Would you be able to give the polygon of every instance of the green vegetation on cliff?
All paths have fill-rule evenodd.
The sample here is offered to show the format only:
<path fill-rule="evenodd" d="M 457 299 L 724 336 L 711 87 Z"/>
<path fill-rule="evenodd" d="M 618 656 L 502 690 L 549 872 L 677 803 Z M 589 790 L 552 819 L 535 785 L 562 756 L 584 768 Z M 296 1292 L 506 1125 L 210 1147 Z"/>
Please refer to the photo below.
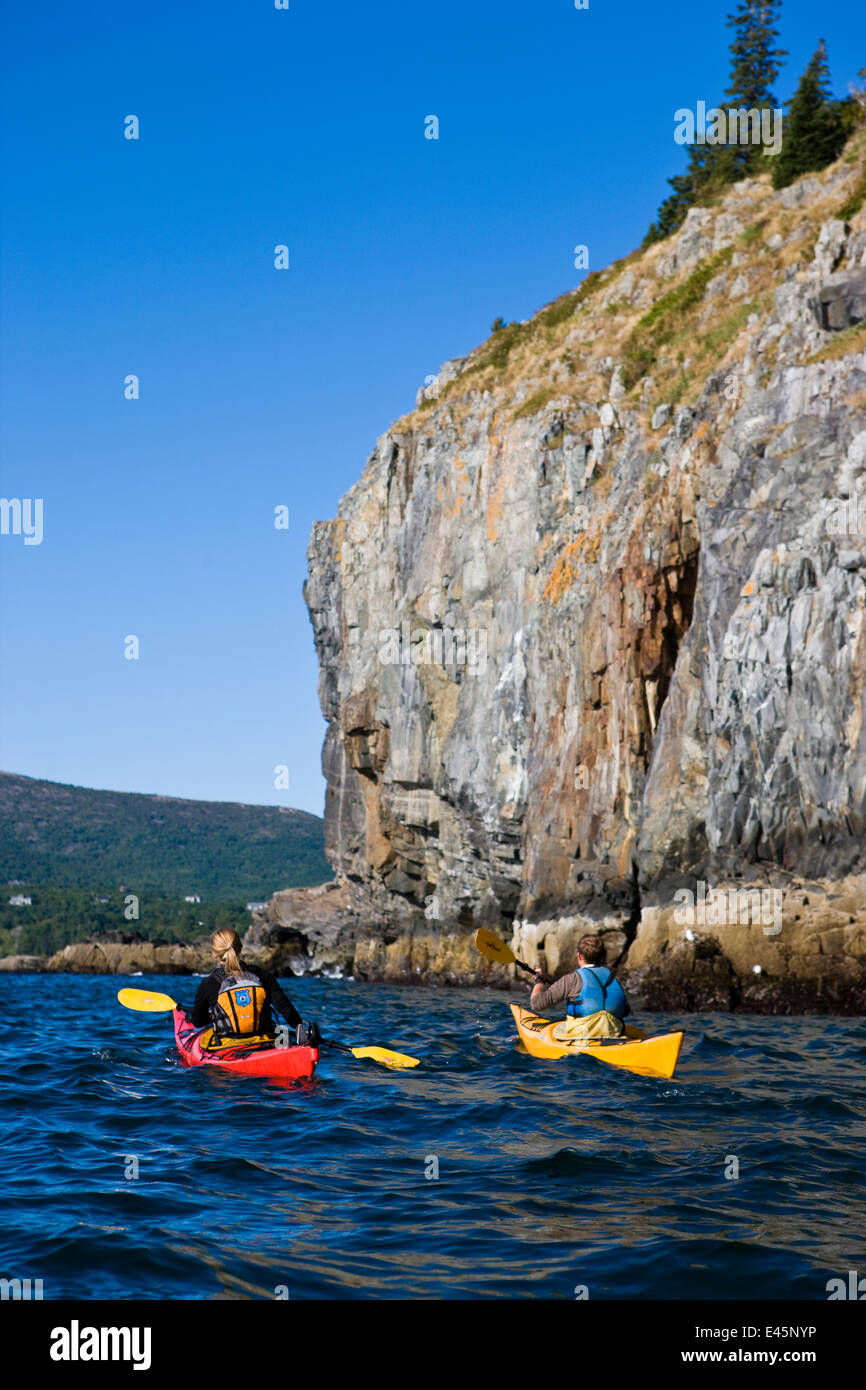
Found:
<path fill-rule="evenodd" d="M 830 91 L 825 45 L 822 39 L 799 83 L 788 112 L 786 135 L 780 152 L 773 165 L 772 176 L 773 187 L 777 189 L 787 186 L 803 174 L 821 170 L 836 159 L 844 146 L 847 133 L 841 104 L 834 102 Z"/>
<path fill-rule="evenodd" d="M 863 104 L 853 97 L 835 101 L 830 90 L 825 43 L 821 39 L 781 122 L 781 145 L 768 149 L 762 125 L 760 142 L 743 141 L 738 127 L 732 140 L 729 124 L 721 130 L 695 131 L 695 138 L 687 143 L 687 171 L 667 180 L 673 191 L 661 204 L 644 240 L 644 246 L 666 238 L 681 227 L 691 206 L 710 206 L 726 186 L 770 170 L 775 188 L 782 188 L 804 173 L 822 170 L 837 158 L 848 136 L 863 122 Z M 714 110 L 722 111 L 728 122 L 735 111 L 770 114 L 781 109 L 772 90 L 787 51 L 775 47 L 781 0 L 741 0 L 739 10 L 726 21 L 735 32 L 731 48 L 730 84 L 725 94 L 727 101 L 705 113 L 709 121 Z"/>

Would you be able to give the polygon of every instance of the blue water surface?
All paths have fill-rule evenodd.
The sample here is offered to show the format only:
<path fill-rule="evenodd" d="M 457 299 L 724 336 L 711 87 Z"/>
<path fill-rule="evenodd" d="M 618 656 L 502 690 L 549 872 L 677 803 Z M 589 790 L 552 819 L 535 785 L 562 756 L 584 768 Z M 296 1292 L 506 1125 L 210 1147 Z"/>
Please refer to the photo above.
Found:
<path fill-rule="evenodd" d="M 679 1298 L 826 1299 L 827 1280 L 865 1267 L 863 1146 L 866 1129 L 866 1026 L 860 1019 L 643 1015 L 637 1020 L 653 1032 L 682 1026 L 687 1037 L 674 1081 L 644 1079 L 584 1057 L 541 1062 L 519 1049 L 506 995 L 494 991 L 383 987 L 346 980 L 302 979 L 284 982 L 305 1018 L 317 1018 L 325 1034 L 353 1043 L 391 1044 L 422 1059 L 419 1068 L 401 1073 L 326 1051 L 313 1081 L 292 1086 L 179 1066 L 168 1015 L 130 1013 L 116 1002 L 117 989 L 127 985 L 163 990 L 189 1004 L 198 981 L 180 977 L 0 976 L 5 1035 L 2 1087 L 3 1218 L 0 1233 L 0 1277 L 43 1279 L 44 1298 L 574 1298 L 584 1285 L 590 1299 Z"/>

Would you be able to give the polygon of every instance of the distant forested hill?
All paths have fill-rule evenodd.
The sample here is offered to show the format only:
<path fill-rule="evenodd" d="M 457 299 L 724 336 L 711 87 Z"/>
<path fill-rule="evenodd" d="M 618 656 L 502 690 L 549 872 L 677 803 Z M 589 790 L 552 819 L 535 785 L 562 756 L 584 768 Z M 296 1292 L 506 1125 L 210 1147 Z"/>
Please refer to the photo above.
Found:
<path fill-rule="evenodd" d="M 314 885 L 333 877 L 323 850 L 323 820 L 307 812 L 276 807 L 201 801 L 88 789 L 0 772 L 0 880 L 106 889 L 124 885 L 136 892 L 152 890 L 178 898 L 194 894 L 213 901 L 263 900 L 280 888 Z"/>

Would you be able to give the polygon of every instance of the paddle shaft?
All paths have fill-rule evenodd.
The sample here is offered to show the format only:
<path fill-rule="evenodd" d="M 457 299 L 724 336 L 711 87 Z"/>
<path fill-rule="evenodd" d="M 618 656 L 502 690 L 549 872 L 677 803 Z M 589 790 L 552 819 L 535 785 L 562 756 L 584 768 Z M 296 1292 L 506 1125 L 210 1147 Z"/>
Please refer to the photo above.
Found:
<path fill-rule="evenodd" d="M 520 968 L 534 976 L 538 976 L 540 982 L 547 984 L 552 983 L 549 977 L 537 971 L 532 967 L 515 957 L 513 962 Z"/>

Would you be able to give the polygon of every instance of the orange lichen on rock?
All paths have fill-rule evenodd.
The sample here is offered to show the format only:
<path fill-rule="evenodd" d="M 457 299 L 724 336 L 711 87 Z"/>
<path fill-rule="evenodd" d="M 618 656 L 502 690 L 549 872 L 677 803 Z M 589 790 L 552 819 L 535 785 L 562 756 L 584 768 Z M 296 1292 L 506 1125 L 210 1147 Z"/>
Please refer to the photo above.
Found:
<path fill-rule="evenodd" d="M 498 526 L 504 514 L 503 494 L 504 486 L 500 467 L 498 481 L 491 487 L 486 512 L 486 526 L 488 539 L 493 545 L 498 540 Z M 488 461 L 491 465 L 490 471 L 491 477 L 494 471 L 496 458 L 501 448 L 501 433 L 497 433 L 499 411 L 494 413 L 488 433 Z"/>
<path fill-rule="evenodd" d="M 454 462 L 454 468 L 457 475 L 457 495 L 451 515 L 455 518 L 459 516 L 469 495 L 468 483 L 469 477 L 465 461 L 456 455 Z M 467 485 L 466 491 L 462 490 L 463 484 Z"/>
<path fill-rule="evenodd" d="M 594 522 L 588 530 L 566 545 L 555 561 L 551 573 L 544 590 L 544 596 L 556 606 L 575 580 L 578 565 L 592 565 L 598 561 L 604 531 L 611 518 L 609 511 L 605 516 Z"/>
<path fill-rule="evenodd" d="M 567 545 L 557 558 L 554 564 L 549 578 L 544 590 L 544 597 L 550 600 L 556 606 L 571 586 L 576 576 L 576 570 L 574 562 L 577 558 L 584 538 L 581 537 Z"/>
<path fill-rule="evenodd" d="M 487 536 L 491 543 L 495 543 L 498 536 L 498 524 L 502 519 L 504 511 L 503 500 L 503 484 L 501 479 L 493 489 L 489 497 L 486 516 L 487 526 Z"/>

